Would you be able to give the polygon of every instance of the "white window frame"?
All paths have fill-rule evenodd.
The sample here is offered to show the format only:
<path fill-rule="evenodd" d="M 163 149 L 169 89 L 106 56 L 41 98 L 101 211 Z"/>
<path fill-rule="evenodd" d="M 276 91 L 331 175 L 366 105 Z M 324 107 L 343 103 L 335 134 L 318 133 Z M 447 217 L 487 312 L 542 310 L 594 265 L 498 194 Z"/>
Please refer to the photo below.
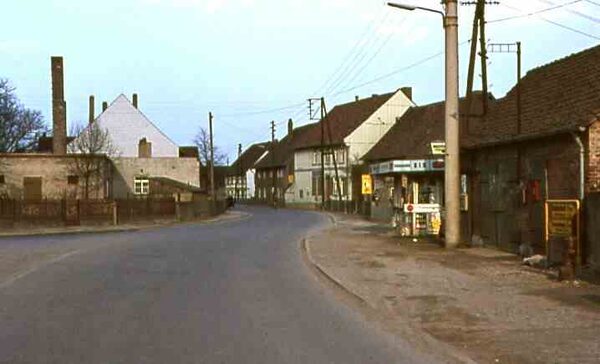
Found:
<path fill-rule="evenodd" d="M 149 193 L 149 182 L 150 182 L 148 177 L 138 176 L 134 178 L 134 194 L 137 195 L 148 195 Z"/>

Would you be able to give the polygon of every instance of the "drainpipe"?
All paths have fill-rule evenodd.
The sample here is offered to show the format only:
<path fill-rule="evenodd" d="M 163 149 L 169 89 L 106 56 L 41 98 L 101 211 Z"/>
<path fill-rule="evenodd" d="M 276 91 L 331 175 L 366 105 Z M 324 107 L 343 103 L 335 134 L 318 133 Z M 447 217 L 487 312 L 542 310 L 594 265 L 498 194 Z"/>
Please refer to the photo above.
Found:
<path fill-rule="evenodd" d="M 583 202 L 585 194 L 585 148 L 583 144 L 579 135 L 575 133 L 572 133 L 573 138 L 579 147 L 579 161 L 580 173 L 579 171 L 580 176 L 579 197 L 580 201 Z M 586 130 L 584 127 L 582 131 Z"/>

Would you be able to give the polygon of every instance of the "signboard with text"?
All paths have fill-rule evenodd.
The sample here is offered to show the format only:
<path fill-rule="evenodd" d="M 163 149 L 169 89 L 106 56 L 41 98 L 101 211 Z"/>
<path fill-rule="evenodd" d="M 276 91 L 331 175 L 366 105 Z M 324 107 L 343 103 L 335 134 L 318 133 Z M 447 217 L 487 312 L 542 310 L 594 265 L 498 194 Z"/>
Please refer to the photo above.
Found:
<path fill-rule="evenodd" d="M 551 239 L 557 238 L 568 239 L 570 238 L 575 239 L 577 261 L 579 264 L 580 256 L 580 200 L 547 200 L 545 203 L 545 232 L 546 250 L 548 254 L 548 244 Z"/>
<path fill-rule="evenodd" d="M 365 195 L 371 195 L 373 190 L 372 185 L 372 180 L 370 175 L 368 174 L 364 174 L 361 176 L 362 184 L 361 182 L 362 188 L 362 194 Z"/>
<path fill-rule="evenodd" d="M 376 175 L 392 173 L 412 173 L 436 171 L 444 171 L 444 159 L 423 159 L 421 160 L 396 160 L 370 165 L 371 174 Z"/>
<path fill-rule="evenodd" d="M 430 144 L 432 155 L 445 155 L 446 153 L 446 147 L 445 142 L 431 142 Z"/>

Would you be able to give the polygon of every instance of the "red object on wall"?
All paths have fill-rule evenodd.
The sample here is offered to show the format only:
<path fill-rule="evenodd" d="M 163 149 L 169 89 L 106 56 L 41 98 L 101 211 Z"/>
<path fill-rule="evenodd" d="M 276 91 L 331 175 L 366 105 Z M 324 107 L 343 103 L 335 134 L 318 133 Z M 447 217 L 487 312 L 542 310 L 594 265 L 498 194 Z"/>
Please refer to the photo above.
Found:
<path fill-rule="evenodd" d="M 541 190 L 540 181 L 538 180 L 532 180 L 529 182 L 529 186 L 530 194 L 532 202 L 536 202 L 541 200 Z"/>

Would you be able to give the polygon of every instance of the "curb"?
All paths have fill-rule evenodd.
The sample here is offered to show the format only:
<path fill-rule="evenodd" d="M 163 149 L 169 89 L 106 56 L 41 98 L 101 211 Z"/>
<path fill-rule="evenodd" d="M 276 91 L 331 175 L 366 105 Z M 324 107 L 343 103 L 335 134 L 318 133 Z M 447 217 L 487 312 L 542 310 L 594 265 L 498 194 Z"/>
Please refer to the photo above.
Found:
<path fill-rule="evenodd" d="M 331 274 L 323 267 L 315 261 L 311 253 L 309 239 L 304 237 L 301 242 L 302 249 L 306 256 L 309 263 L 325 278 L 336 286 L 344 291 L 353 297 L 358 300 L 363 304 L 367 304 L 367 301 L 361 296 L 343 284 L 338 278 Z"/>

